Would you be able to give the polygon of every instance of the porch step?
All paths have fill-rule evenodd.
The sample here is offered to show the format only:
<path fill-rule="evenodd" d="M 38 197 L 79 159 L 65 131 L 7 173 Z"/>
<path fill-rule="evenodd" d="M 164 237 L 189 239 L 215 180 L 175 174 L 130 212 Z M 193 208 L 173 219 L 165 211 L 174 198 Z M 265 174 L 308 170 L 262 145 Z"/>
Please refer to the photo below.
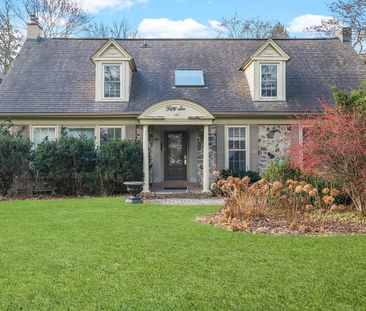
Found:
<path fill-rule="evenodd" d="M 185 198 L 204 199 L 211 198 L 213 193 L 209 192 L 195 192 L 175 191 L 161 191 L 159 192 L 142 193 L 141 197 L 144 199 L 148 200 L 157 199 L 180 198 Z"/>

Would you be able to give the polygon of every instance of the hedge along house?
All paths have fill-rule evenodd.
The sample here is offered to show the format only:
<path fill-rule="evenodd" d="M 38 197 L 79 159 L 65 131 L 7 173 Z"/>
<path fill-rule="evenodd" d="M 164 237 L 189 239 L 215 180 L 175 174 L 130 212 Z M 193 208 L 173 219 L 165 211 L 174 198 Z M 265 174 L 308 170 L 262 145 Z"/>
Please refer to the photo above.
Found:
<path fill-rule="evenodd" d="M 334 84 L 345 89 L 356 88 L 366 77 L 366 66 L 350 45 L 351 32 L 347 28 L 340 30 L 340 38 L 326 39 L 241 40 L 221 39 L 115 39 L 42 39 L 42 32 L 35 20 L 28 24 L 28 37 L 13 67 L 6 76 L 0 88 L 0 114 L 3 119 L 11 117 L 14 123 L 27 125 L 24 135 L 29 137 L 36 145 L 46 137 L 53 139 L 60 137 L 61 129 L 65 128 L 68 135 L 78 135 L 84 133 L 95 139 L 98 146 L 110 139 L 138 139 L 142 141 L 144 153 L 144 193 L 156 189 L 195 186 L 201 191 L 209 191 L 210 175 L 214 170 L 223 169 L 263 171 L 271 160 L 283 159 L 290 142 L 289 135 L 302 139 L 294 116 L 305 112 L 320 110 L 319 98 L 332 99 L 330 86 Z"/>

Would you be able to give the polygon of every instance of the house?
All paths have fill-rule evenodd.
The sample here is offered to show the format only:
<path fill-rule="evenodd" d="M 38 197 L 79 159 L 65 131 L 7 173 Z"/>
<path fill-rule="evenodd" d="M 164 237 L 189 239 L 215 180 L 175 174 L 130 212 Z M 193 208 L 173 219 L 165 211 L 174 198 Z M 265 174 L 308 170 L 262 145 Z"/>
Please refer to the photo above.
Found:
<path fill-rule="evenodd" d="M 14 123 L 26 125 L 25 135 L 37 145 L 46 137 L 57 140 L 63 127 L 69 136 L 83 133 L 95 139 L 99 146 L 109 139 L 139 139 L 143 141 L 144 161 L 144 193 L 155 187 L 171 188 L 199 185 L 202 191 L 209 191 L 210 175 L 214 170 L 223 169 L 263 171 L 270 161 L 283 158 L 291 141 L 301 139 L 301 134 L 295 116 L 309 111 L 320 112 L 319 98 L 333 100 L 330 88 L 333 84 L 345 89 L 356 88 L 366 77 L 366 66 L 350 45 L 350 32 L 346 27 L 340 31 L 340 38 L 324 39 L 280 39 L 276 40 L 188 39 L 50 39 L 42 38 L 42 31 L 35 20 L 28 24 L 28 37 L 13 67 L 6 76 L 0 88 L 0 118 L 11 117 Z"/>

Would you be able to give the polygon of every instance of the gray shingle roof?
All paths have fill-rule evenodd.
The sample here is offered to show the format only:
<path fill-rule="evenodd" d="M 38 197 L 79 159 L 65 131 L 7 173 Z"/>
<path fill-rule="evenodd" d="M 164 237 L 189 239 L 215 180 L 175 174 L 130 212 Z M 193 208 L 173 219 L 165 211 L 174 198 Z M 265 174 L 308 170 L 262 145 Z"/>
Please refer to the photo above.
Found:
<path fill-rule="evenodd" d="M 89 58 L 108 40 L 88 39 L 43 39 L 39 41 L 29 39 L 25 44 L 13 67 L 8 73 L 0 87 L 0 114 L 23 113 L 122 113 L 142 112 L 149 106 L 162 100 L 179 98 L 192 100 L 204 106 L 212 113 L 229 112 L 298 112 L 319 109 L 319 98 L 332 99 L 330 85 L 335 84 L 342 88 L 349 89 L 357 87 L 362 80 L 366 79 L 366 65 L 350 46 L 342 44 L 338 39 L 292 39 L 275 41 L 292 57 L 287 64 L 287 103 L 253 103 L 244 72 L 238 69 L 245 59 L 249 58 L 266 40 L 172 39 L 157 39 L 147 40 L 148 48 L 142 48 L 144 40 L 117 40 L 122 47 L 134 57 L 138 70 L 134 75 L 129 103 L 104 103 L 95 102 L 95 66 Z M 207 88 L 174 88 L 174 68 L 203 68 Z"/>

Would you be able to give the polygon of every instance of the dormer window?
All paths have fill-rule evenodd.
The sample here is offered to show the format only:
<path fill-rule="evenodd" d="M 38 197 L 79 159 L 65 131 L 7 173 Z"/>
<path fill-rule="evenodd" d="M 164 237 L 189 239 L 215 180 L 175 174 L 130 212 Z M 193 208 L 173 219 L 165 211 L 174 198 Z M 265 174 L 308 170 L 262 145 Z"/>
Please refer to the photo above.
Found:
<path fill-rule="evenodd" d="M 278 94 L 278 65 L 276 64 L 261 64 L 260 68 L 261 74 L 260 73 L 261 79 L 261 83 L 260 81 L 261 88 L 261 92 L 260 90 L 261 97 L 268 98 L 277 98 Z"/>
<path fill-rule="evenodd" d="M 121 65 L 119 64 L 104 64 L 103 66 L 104 78 L 103 83 L 104 81 L 104 98 L 108 99 L 108 98 L 112 99 L 121 98 L 121 88 L 122 74 Z"/>
<path fill-rule="evenodd" d="M 286 63 L 290 60 L 290 56 L 273 40 L 269 39 L 252 55 L 243 63 L 240 69 L 245 71 L 246 78 L 252 99 L 255 102 L 286 102 Z"/>
<path fill-rule="evenodd" d="M 95 100 L 98 102 L 128 102 L 129 100 L 134 71 L 136 71 L 136 65 L 134 60 L 130 54 L 125 50 L 122 47 L 116 40 L 110 39 L 98 49 L 91 58 L 95 65 Z"/>
<path fill-rule="evenodd" d="M 196 87 L 194 86 L 200 87 L 204 86 L 204 83 L 203 70 L 175 70 L 175 86 L 182 87 Z"/>

